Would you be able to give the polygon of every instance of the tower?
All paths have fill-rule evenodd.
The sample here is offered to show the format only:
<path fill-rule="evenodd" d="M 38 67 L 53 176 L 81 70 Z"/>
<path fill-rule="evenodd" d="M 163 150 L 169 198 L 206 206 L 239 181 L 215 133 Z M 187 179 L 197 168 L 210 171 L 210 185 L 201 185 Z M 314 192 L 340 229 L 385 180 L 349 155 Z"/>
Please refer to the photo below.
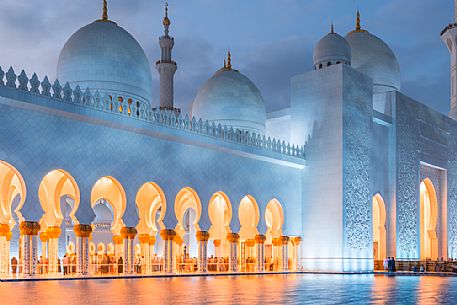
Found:
<path fill-rule="evenodd" d="M 161 59 L 156 62 L 156 68 L 160 76 L 160 108 L 167 110 L 174 110 L 173 95 L 173 81 L 174 75 L 177 69 L 177 65 L 175 61 L 172 60 L 172 51 L 174 44 L 174 38 L 169 36 L 169 29 L 171 22 L 168 16 L 168 2 L 165 5 L 165 16 L 163 19 L 164 31 L 164 35 L 159 38 L 159 42 L 161 50 Z"/>
<path fill-rule="evenodd" d="M 449 116 L 452 118 L 457 120 L 457 49 L 456 51 L 457 45 L 457 0 L 454 0 L 455 4 L 454 13 L 454 22 L 449 24 L 441 33 L 441 38 L 446 45 L 451 55 L 451 102 Z"/>

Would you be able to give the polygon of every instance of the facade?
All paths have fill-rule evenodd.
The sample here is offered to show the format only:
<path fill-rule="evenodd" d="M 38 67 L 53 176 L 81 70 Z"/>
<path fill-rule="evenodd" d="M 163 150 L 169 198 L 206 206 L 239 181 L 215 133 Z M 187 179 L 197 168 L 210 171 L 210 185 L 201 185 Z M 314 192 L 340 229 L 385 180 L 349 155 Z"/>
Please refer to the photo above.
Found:
<path fill-rule="evenodd" d="M 0 70 L 0 276 L 9 276 L 16 265 L 21 275 L 58 274 L 60 264 L 80 275 L 107 273 L 125 274 L 161 272 L 316 271 L 364 272 L 373 270 L 377 262 L 389 257 L 407 261 L 457 257 L 457 124 L 454 119 L 452 101 L 450 117 L 440 114 L 401 93 L 400 69 L 394 53 L 385 42 L 362 28 L 358 13 L 356 29 L 343 38 L 332 29 L 316 46 L 313 58 L 314 70 L 292 77 L 290 106 L 277 112 L 267 113 L 261 92 L 250 79 L 232 67 L 230 52 L 224 65 L 197 91 L 191 114 L 183 113 L 173 105 L 173 77 L 178 67 L 172 56 L 174 41 L 169 31 L 168 7 L 163 21 L 165 33 L 159 40 L 162 56 L 155 64 L 160 77 L 160 102 L 152 102 L 150 63 L 142 48 L 130 34 L 108 18 L 107 1 L 104 1 L 102 18 L 77 31 L 63 47 L 57 69 L 59 79 L 51 84 L 48 78 Z M 443 31 L 442 36 L 453 56 L 451 72 L 455 72 L 456 27 L 453 23 Z M 453 76 L 453 89 L 457 84 Z"/>

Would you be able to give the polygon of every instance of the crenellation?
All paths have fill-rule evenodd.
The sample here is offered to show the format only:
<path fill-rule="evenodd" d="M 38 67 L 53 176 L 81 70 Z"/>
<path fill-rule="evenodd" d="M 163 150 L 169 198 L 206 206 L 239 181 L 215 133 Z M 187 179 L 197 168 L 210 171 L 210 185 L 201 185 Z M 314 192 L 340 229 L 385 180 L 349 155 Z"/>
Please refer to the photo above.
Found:
<path fill-rule="evenodd" d="M 52 86 L 53 92 L 53 93 L 52 97 L 56 99 L 62 100 L 61 92 L 62 94 L 62 87 L 58 79 L 57 78 Z"/>
<path fill-rule="evenodd" d="M 30 90 L 28 88 L 28 84 L 29 80 L 24 70 L 23 69 L 18 77 L 19 87 L 17 87 L 21 90 L 26 91 Z"/>
<path fill-rule="evenodd" d="M 13 68 L 11 66 L 6 74 L 7 83 L 6 86 L 12 88 L 16 88 L 16 79 L 17 77 L 15 73 Z"/>

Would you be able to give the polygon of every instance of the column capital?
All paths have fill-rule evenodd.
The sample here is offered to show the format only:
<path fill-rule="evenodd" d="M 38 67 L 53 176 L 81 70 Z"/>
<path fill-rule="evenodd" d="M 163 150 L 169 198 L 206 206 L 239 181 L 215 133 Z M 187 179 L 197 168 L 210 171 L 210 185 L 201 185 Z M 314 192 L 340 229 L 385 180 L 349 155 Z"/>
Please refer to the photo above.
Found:
<path fill-rule="evenodd" d="M 280 244 L 284 244 L 283 245 L 288 243 L 290 239 L 288 236 L 282 236 L 279 238 Z"/>
<path fill-rule="evenodd" d="M 152 246 L 156 243 L 156 237 L 154 236 L 150 236 L 149 239 L 149 245 Z"/>
<path fill-rule="evenodd" d="M 215 247 L 219 247 L 221 244 L 221 240 L 220 239 L 217 239 L 213 240 L 213 243 Z"/>
<path fill-rule="evenodd" d="M 134 239 L 137 233 L 137 232 L 136 228 L 132 227 L 123 227 L 121 230 L 121 234 L 124 239 Z"/>
<path fill-rule="evenodd" d="M 173 240 L 176 235 L 176 232 L 174 230 L 168 229 L 162 229 L 160 232 L 160 236 L 161 236 L 163 240 Z"/>
<path fill-rule="evenodd" d="M 149 244 L 150 236 L 149 234 L 139 234 L 139 240 L 140 244 Z"/>
<path fill-rule="evenodd" d="M 0 224 L 0 236 L 7 236 L 9 231 L 10 232 L 11 232 L 10 228 L 8 224 Z"/>
<path fill-rule="evenodd" d="M 9 241 L 11 241 L 12 235 L 12 231 L 9 231 L 6 236 L 6 240 Z"/>
<path fill-rule="evenodd" d="M 299 236 L 295 236 L 297 237 L 293 237 L 292 240 L 295 246 L 296 244 L 297 246 L 300 245 L 300 244 L 302 240 L 303 239 Z"/>
<path fill-rule="evenodd" d="M 91 235 L 92 231 L 92 226 L 90 225 L 83 224 L 79 224 L 74 226 L 74 231 L 76 236 L 79 237 L 88 237 Z"/>
<path fill-rule="evenodd" d="M 261 234 L 257 234 L 254 239 L 257 244 L 264 244 L 266 240 L 266 236 Z"/>
<path fill-rule="evenodd" d="M 255 240 L 253 239 L 248 239 L 245 241 L 245 245 L 249 247 L 253 247 L 255 244 Z"/>
<path fill-rule="evenodd" d="M 181 245 L 183 244 L 183 240 L 181 236 L 180 235 L 176 235 L 173 240 L 176 244 Z"/>
<path fill-rule="evenodd" d="M 210 236 L 209 232 L 207 231 L 198 231 L 196 234 L 197 241 L 208 241 Z"/>
<path fill-rule="evenodd" d="M 278 238 L 272 238 L 272 244 L 273 246 L 277 246 L 281 245 L 280 239 Z"/>
<path fill-rule="evenodd" d="M 111 238 L 113 239 L 113 243 L 116 244 L 122 244 L 123 242 L 123 237 L 120 235 L 115 235 Z"/>
<path fill-rule="evenodd" d="M 38 222 L 30 221 L 24 221 L 20 223 L 20 234 L 23 235 L 37 235 L 41 227 L 39 223 Z"/>
<path fill-rule="evenodd" d="M 50 226 L 52 227 L 48 227 L 46 231 L 47 236 L 51 239 L 59 237 L 62 231 L 61 231 L 60 227 L 54 226 Z"/>
<path fill-rule="evenodd" d="M 49 237 L 46 232 L 41 232 L 39 235 L 39 237 L 42 243 L 43 242 L 47 242 L 49 238 Z"/>
<path fill-rule="evenodd" d="M 229 242 L 234 243 L 238 242 L 240 238 L 240 235 L 237 233 L 228 233 L 226 238 Z"/>

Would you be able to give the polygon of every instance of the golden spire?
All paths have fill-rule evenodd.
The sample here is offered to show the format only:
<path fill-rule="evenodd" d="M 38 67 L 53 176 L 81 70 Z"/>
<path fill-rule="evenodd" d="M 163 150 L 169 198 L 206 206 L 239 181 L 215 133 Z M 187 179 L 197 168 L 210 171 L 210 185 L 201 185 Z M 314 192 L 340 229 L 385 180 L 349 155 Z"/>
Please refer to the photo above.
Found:
<path fill-rule="evenodd" d="M 224 63 L 223 68 L 226 69 L 227 67 L 226 63 L 226 59 L 224 59 Z"/>
<path fill-rule="evenodd" d="M 230 50 L 228 50 L 227 59 L 227 64 L 226 68 L 229 70 L 233 69 L 232 68 L 231 61 L 231 55 Z"/>
<path fill-rule="evenodd" d="M 369 33 L 366 30 L 362 29 L 361 24 L 360 12 L 358 8 L 357 10 L 356 25 L 356 29 L 353 31 L 349 33 L 353 33 L 355 32 L 359 33 Z"/>
<path fill-rule="evenodd" d="M 167 27 L 170 26 L 171 22 L 169 18 L 168 17 L 168 2 L 165 2 L 165 17 L 163 19 L 163 25 Z"/>
<path fill-rule="evenodd" d="M 108 21 L 108 9 L 107 0 L 103 0 L 103 9 L 102 20 L 107 21 Z"/>
<path fill-rule="evenodd" d="M 329 32 L 333 34 L 334 32 L 334 25 L 332 20 L 331 25 L 331 32 Z"/>
<path fill-rule="evenodd" d="M 361 27 L 360 12 L 358 8 L 357 11 L 356 26 L 356 31 L 360 31 L 359 32 L 361 31 Z"/>

